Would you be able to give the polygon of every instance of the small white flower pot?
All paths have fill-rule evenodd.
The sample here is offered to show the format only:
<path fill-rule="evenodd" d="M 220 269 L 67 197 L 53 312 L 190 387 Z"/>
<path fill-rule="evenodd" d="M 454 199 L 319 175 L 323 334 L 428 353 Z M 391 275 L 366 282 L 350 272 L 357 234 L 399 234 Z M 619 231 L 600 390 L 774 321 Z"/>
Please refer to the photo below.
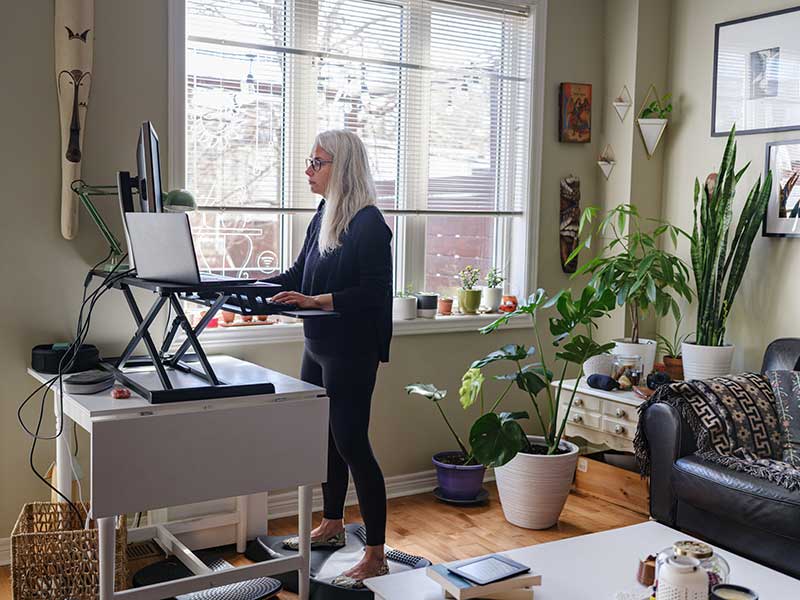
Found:
<path fill-rule="evenodd" d="M 630 338 L 613 339 L 616 345 L 612 352 L 613 354 L 625 356 L 639 356 L 642 360 L 642 382 L 653 369 L 657 348 L 657 344 L 655 340 L 640 338 L 639 344 L 634 344 L 630 342 Z"/>
<path fill-rule="evenodd" d="M 501 287 L 492 288 L 484 287 L 482 293 L 482 305 L 485 306 L 488 312 L 493 313 L 497 313 L 501 303 L 503 294 Z"/>
<path fill-rule="evenodd" d="M 413 297 L 395 297 L 393 300 L 393 318 L 397 320 L 411 320 L 416 318 L 417 312 L 417 298 L 412 296 Z"/>
<path fill-rule="evenodd" d="M 576 467 L 579 448 L 574 444 L 562 439 L 560 448 L 567 448 L 568 452 L 556 455 L 540 455 L 519 453 L 505 465 L 494 469 L 499 496 L 505 517 L 511 524 L 530 529 L 546 529 L 557 523 L 570 490 Z M 540 436 L 527 436 L 532 443 L 544 445 L 544 438 Z"/>
<path fill-rule="evenodd" d="M 697 379 L 707 379 L 730 374 L 735 349 L 735 345 L 717 346 L 706 346 L 683 342 L 682 347 L 682 353 L 684 376 L 685 381 Z"/>

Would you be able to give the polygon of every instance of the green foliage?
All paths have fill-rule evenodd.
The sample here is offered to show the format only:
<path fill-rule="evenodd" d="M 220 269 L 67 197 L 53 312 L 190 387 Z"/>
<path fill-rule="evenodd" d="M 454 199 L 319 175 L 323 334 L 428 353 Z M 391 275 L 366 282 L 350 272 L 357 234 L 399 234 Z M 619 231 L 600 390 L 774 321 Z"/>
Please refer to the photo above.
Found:
<path fill-rule="evenodd" d="M 762 184 L 760 176 L 750 191 L 732 236 L 730 230 L 732 222 L 735 187 L 750 163 L 737 172 L 735 168 L 736 148 L 734 126 L 729 135 L 718 173 L 709 175 L 702 187 L 696 178 L 694 189 L 694 223 L 691 241 L 691 257 L 698 298 L 696 337 L 697 345 L 723 346 L 727 320 L 748 263 L 752 244 L 763 221 L 772 186 L 772 171 L 768 172 Z"/>
<path fill-rule="evenodd" d="M 578 298 L 573 298 L 571 291 L 563 290 L 549 299 L 542 288 L 533 294 L 513 312 L 502 316 L 480 331 L 485 334 L 493 333 L 514 318 L 527 315 L 531 318 L 537 343 L 541 348 L 540 311 L 555 308 L 557 314 L 548 321 L 553 346 L 557 347 L 556 360 L 561 363 L 561 381 L 565 376 L 569 364 L 578 366 L 581 376 L 583 363 L 591 357 L 609 351 L 615 344 L 598 344 L 591 339 L 591 330 L 597 326 L 595 321 L 609 313 L 615 306 L 614 295 L 608 291 L 602 292 L 587 286 Z M 544 354 L 539 362 L 523 365 L 522 361 L 535 355 L 537 349 L 521 345 L 508 345 L 471 364 L 473 368 L 482 368 L 492 363 L 504 360 L 513 362 L 517 368 L 514 373 L 495 376 L 498 380 L 510 381 L 527 394 L 543 433 L 549 454 L 557 453 L 574 397 L 574 390 L 560 419 L 558 412 L 561 401 L 562 386 L 553 389 L 554 374 L 547 366 Z M 484 418 L 472 426 L 470 440 L 477 459 L 487 466 L 500 466 L 512 458 L 517 452 L 528 448 L 527 438 L 518 436 L 510 422 L 529 417 L 527 413 L 509 413 L 501 418 Z M 546 411 L 540 409 L 537 397 L 543 391 L 547 396 Z M 577 328 L 585 328 L 587 335 L 577 333 Z M 475 445 L 479 439 L 482 443 L 480 450 Z"/>
<path fill-rule="evenodd" d="M 500 286 L 505 280 L 500 270 L 496 267 L 492 267 L 488 272 L 486 278 L 486 284 L 488 288 L 496 288 Z"/>
<path fill-rule="evenodd" d="M 465 445 L 453 428 L 449 420 L 439 403 L 447 396 L 447 390 L 440 390 L 431 384 L 426 384 L 416 383 L 405 386 L 405 391 L 409 394 L 415 394 L 427 398 L 433 402 L 439 412 L 465 458 L 465 464 L 476 464 L 472 454 L 468 451 Z"/>
<path fill-rule="evenodd" d="M 413 292 L 413 288 L 411 285 L 407 285 L 405 289 L 396 290 L 395 297 L 400 298 L 408 298 L 414 295 Z"/>
<path fill-rule="evenodd" d="M 689 286 L 689 271 L 687 266 L 679 257 L 659 248 L 659 238 L 668 234 L 674 248 L 680 236 L 690 239 L 689 235 L 681 229 L 669 223 L 653 219 L 646 219 L 654 226 L 649 230 L 643 232 L 638 208 L 630 204 L 621 204 L 607 213 L 603 219 L 591 230 L 592 223 L 599 212 L 596 207 L 587 207 L 580 219 L 579 234 L 590 227 L 590 233 L 568 258 L 567 262 L 571 261 L 585 248 L 590 248 L 594 236 L 610 240 L 597 256 L 591 259 L 577 269 L 573 277 L 588 273 L 593 274 L 589 284 L 600 291 L 613 293 L 619 306 L 627 305 L 632 323 L 631 341 L 636 344 L 639 340 L 639 326 L 641 315 L 651 309 L 659 317 L 666 316 L 671 310 L 677 319 L 681 315 L 673 293 L 691 302 L 693 294 Z"/>
<path fill-rule="evenodd" d="M 406 386 L 406 391 L 428 397 L 436 404 L 464 454 L 489 467 L 502 466 L 522 450 L 530 450 L 528 439 L 518 421 L 529 418 L 528 412 L 494 412 L 514 387 L 527 395 L 543 432 L 549 455 L 557 452 L 575 395 L 573 390 L 559 421 L 559 410 L 562 388 L 552 386 L 554 375 L 547 365 L 543 354 L 538 362 L 526 362 L 537 354 L 536 347 L 522 344 L 508 344 L 471 363 L 463 376 L 459 396 L 463 408 L 468 409 L 480 401 L 480 414 L 471 427 L 469 436 L 470 454 L 455 432 L 438 404 L 447 393 L 430 384 L 415 384 Z M 526 316 L 531 318 L 537 344 L 541 347 L 539 311 L 554 309 L 556 314 L 546 322 L 554 345 L 557 349 L 556 360 L 561 363 L 561 381 L 565 377 L 568 365 L 578 365 L 581 376 L 583 362 L 593 356 L 609 351 L 615 344 L 598 344 L 591 339 L 591 329 L 597 327 L 595 320 L 607 315 L 615 306 L 614 294 L 609 291 L 601 292 L 587 286 L 577 298 L 573 298 L 571 291 L 565 289 L 549 299 L 542 288 L 533 294 L 513 312 L 502 316 L 481 330 L 481 334 L 488 334 L 502 327 L 511 319 Z M 512 372 L 492 376 L 494 380 L 502 382 L 506 385 L 487 410 L 484 397 L 487 378 L 482 370 L 489 365 L 500 365 L 510 363 L 515 367 Z M 540 409 L 537 396 L 546 392 L 547 400 L 545 410 Z M 586 329 L 587 335 L 576 333 L 578 328 Z"/>
<path fill-rule="evenodd" d="M 660 100 L 656 99 L 646 106 L 642 111 L 639 118 L 654 118 L 667 119 L 672 111 L 672 105 L 669 101 L 671 97 L 671 94 L 667 94 Z"/>
<path fill-rule="evenodd" d="M 461 280 L 462 289 L 467 290 L 472 290 L 480 277 L 480 270 L 470 265 L 468 265 L 458 273 Z"/>
<path fill-rule="evenodd" d="M 680 334 L 680 328 L 682 319 L 680 316 L 676 320 L 674 333 L 672 339 L 660 334 L 657 335 L 658 345 L 658 351 L 662 356 L 674 358 L 681 358 L 682 345 L 692 334 L 692 332 Z"/>

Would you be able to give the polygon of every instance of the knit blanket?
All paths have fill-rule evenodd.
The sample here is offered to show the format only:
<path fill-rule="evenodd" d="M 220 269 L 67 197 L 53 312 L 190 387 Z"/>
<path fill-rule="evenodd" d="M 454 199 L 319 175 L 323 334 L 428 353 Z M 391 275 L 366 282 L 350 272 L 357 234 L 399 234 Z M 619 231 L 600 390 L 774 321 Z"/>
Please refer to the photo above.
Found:
<path fill-rule="evenodd" d="M 782 460 L 784 437 L 772 387 L 765 376 L 753 372 L 710 379 L 676 382 L 661 387 L 639 407 L 640 418 L 651 404 L 664 403 L 674 407 L 690 426 L 697 446 L 696 454 L 705 460 L 778 484 L 790 490 L 800 490 L 800 470 Z M 650 475 L 650 453 L 644 428 L 639 426 L 634 442 L 636 459 L 643 477 Z"/>

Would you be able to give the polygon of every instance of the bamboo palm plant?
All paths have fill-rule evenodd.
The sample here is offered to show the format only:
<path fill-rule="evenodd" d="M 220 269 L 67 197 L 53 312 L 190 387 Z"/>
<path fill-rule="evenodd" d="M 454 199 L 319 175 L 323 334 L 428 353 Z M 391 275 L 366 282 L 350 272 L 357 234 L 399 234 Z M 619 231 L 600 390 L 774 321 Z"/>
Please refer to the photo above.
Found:
<path fill-rule="evenodd" d="M 749 260 L 752 243 L 764 219 L 772 185 L 772 171 L 766 174 L 763 183 L 760 176 L 750 191 L 732 236 L 730 230 L 732 222 L 735 187 L 749 166 L 749 162 L 739 171 L 735 171 L 736 147 L 734 126 L 729 134 L 719 171 L 708 176 L 703 187 L 696 178 L 694 189 L 694 223 L 691 241 L 691 258 L 696 286 L 698 307 L 695 344 L 706 346 L 724 346 L 726 323 Z"/>

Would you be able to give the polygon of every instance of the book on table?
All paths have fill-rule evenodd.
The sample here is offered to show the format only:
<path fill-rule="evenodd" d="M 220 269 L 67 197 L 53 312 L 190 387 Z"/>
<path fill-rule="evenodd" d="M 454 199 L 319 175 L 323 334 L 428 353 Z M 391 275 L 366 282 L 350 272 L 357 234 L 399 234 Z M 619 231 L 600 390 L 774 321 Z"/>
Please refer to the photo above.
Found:
<path fill-rule="evenodd" d="M 521 574 L 483 585 L 479 585 L 450 571 L 446 565 L 438 564 L 426 568 L 426 575 L 439 584 L 448 595 L 458 600 L 465 600 L 481 598 L 494 598 L 498 600 L 504 596 L 510 599 L 508 593 L 516 591 L 526 592 L 532 597 L 531 587 L 541 585 L 541 575 L 531 572 Z M 458 563 L 454 563 L 450 566 L 467 563 L 472 561 L 462 561 Z"/>

